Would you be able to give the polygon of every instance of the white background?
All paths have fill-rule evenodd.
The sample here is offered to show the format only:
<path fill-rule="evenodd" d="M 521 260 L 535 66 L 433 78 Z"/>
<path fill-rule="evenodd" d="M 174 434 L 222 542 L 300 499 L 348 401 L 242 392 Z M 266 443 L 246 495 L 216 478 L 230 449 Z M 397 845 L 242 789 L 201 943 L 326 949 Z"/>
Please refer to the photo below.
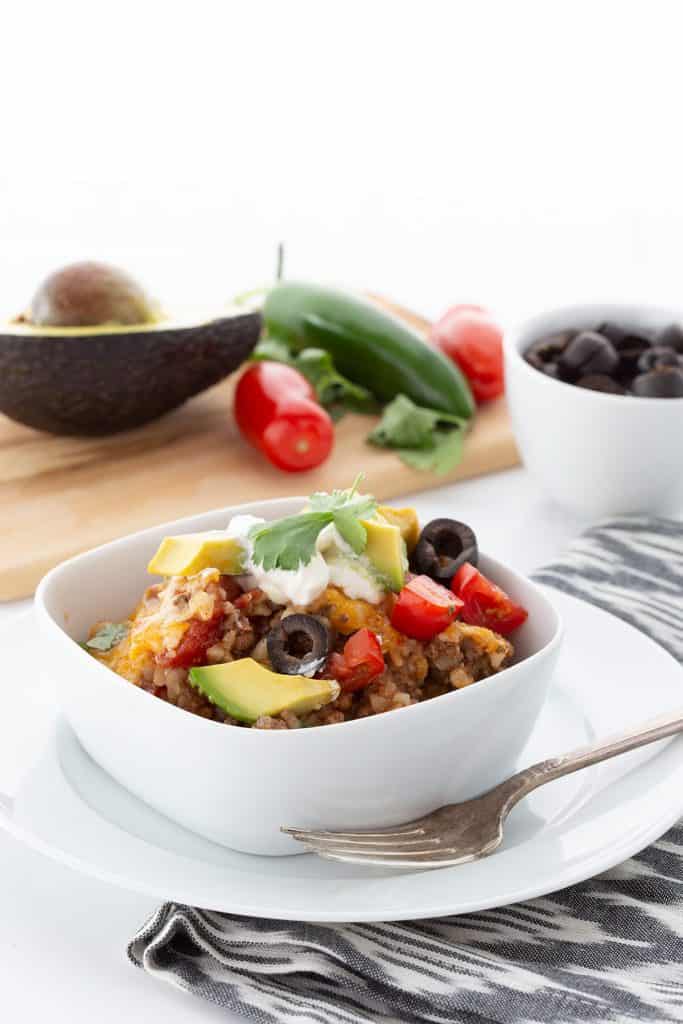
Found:
<path fill-rule="evenodd" d="M 289 272 L 389 292 L 433 315 L 455 299 L 485 302 L 506 313 L 566 299 L 633 297 L 679 299 L 683 234 L 680 5 L 675 0 L 538 2 L 331 0 L 228 0 L 19 3 L 3 6 L 0 70 L 1 149 L 0 170 L 0 307 L 12 312 L 26 302 L 43 272 L 67 260 L 92 256 L 118 260 L 139 274 L 168 306 L 214 305 L 272 275 L 275 243 L 287 240 Z"/>
<path fill-rule="evenodd" d="M 276 242 L 286 240 L 288 273 L 382 291 L 432 316 L 454 301 L 481 301 L 508 318 L 563 301 L 630 298 L 681 304 L 683 209 L 681 5 L 674 2 L 487 2 L 246 0 L 242 2 L 5 3 L 0 24 L 0 309 L 16 314 L 47 270 L 75 258 L 108 258 L 139 274 L 168 308 L 214 307 L 271 276 Z M 118 1022 L 124 1017 L 169 1023 L 220 1017 L 217 1010 L 164 989 L 126 966 L 122 948 L 153 904 L 78 876 L 0 836 L 0 1015 L 18 1021 Z M 474 482 L 420 500 L 425 516 L 456 500 L 464 517 L 476 523 L 484 546 L 526 570 L 558 552 L 584 524 L 547 503 L 522 471 Z"/>

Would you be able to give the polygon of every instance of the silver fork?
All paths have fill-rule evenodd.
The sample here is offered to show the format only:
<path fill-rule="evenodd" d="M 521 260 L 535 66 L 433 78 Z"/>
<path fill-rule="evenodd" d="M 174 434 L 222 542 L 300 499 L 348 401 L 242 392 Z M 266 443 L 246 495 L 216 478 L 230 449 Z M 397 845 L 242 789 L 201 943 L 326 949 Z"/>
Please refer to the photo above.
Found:
<path fill-rule="evenodd" d="M 436 868 L 456 865 L 488 855 L 498 848 L 503 838 L 503 827 L 510 810 L 529 793 L 547 783 L 584 768 L 683 731 L 683 709 L 662 715 L 635 728 L 593 744 L 535 764 L 517 773 L 479 797 L 441 807 L 411 822 L 390 827 L 359 831 L 320 831 L 284 826 L 282 831 L 305 845 L 308 850 L 328 859 L 361 864 L 414 868 Z"/>

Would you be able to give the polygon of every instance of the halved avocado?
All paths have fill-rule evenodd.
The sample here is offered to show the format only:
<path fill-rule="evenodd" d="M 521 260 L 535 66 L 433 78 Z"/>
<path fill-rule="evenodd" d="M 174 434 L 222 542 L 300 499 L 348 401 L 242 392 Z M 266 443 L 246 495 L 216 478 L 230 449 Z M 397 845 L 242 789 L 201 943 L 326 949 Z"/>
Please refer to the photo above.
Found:
<path fill-rule="evenodd" d="M 173 320 L 162 315 L 152 303 L 145 304 L 136 293 L 134 302 L 125 304 L 119 294 L 111 307 L 99 315 L 108 320 L 91 326 L 81 324 L 72 306 L 65 317 L 50 301 L 49 280 L 38 290 L 28 313 L 0 327 L 0 410 L 12 419 L 38 429 L 65 435 L 105 435 L 137 427 L 161 416 L 230 374 L 249 356 L 258 339 L 262 319 L 257 312 L 228 311 L 223 315 L 188 321 Z M 111 322 L 117 315 L 124 320 L 139 314 L 143 323 Z"/>
<path fill-rule="evenodd" d="M 250 658 L 242 658 L 232 662 L 191 669 L 189 675 L 191 683 L 205 695 L 210 701 L 237 720 L 252 723 L 262 716 L 274 716 L 285 710 L 300 714 L 316 710 L 339 697 L 340 688 L 336 680 L 316 679 L 294 675 L 282 675 L 274 672 Z"/>

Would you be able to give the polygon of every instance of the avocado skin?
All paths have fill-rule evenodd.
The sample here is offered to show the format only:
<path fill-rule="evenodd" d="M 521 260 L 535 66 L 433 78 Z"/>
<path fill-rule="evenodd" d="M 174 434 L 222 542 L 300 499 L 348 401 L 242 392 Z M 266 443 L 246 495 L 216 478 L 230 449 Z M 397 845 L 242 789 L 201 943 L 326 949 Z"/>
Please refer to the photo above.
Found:
<path fill-rule="evenodd" d="M 52 434 L 102 436 L 137 427 L 156 419 L 229 375 L 249 356 L 259 338 L 261 314 L 251 312 L 219 318 L 187 327 L 163 326 L 153 330 L 108 333 L 101 328 L 91 334 L 56 336 L 42 333 L 39 327 L 27 335 L 0 331 L 0 412 L 23 424 Z"/>

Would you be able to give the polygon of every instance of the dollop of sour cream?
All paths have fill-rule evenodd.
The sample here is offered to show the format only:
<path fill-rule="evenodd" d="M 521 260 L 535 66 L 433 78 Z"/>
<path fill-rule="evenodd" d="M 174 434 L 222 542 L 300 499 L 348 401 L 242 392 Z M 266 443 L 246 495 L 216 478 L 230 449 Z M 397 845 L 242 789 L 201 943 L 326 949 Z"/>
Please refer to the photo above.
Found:
<path fill-rule="evenodd" d="M 240 540 L 245 552 L 245 568 L 249 586 L 260 588 L 273 603 L 303 607 L 312 603 L 330 584 L 342 589 L 351 599 L 361 599 L 374 604 L 379 603 L 383 596 L 383 590 L 373 577 L 370 567 L 354 553 L 338 532 L 334 524 L 327 525 L 318 535 L 315 553 L 309 562 L 301 565 L 295 570 L 273 569 L 267 570 L 253 561 L 253 551 L 249 533 L 256 526 L 263 524 L 266 520 L 249 515 L 238 515 L 233 518 L 227 527 L 226 536 Z"/>

